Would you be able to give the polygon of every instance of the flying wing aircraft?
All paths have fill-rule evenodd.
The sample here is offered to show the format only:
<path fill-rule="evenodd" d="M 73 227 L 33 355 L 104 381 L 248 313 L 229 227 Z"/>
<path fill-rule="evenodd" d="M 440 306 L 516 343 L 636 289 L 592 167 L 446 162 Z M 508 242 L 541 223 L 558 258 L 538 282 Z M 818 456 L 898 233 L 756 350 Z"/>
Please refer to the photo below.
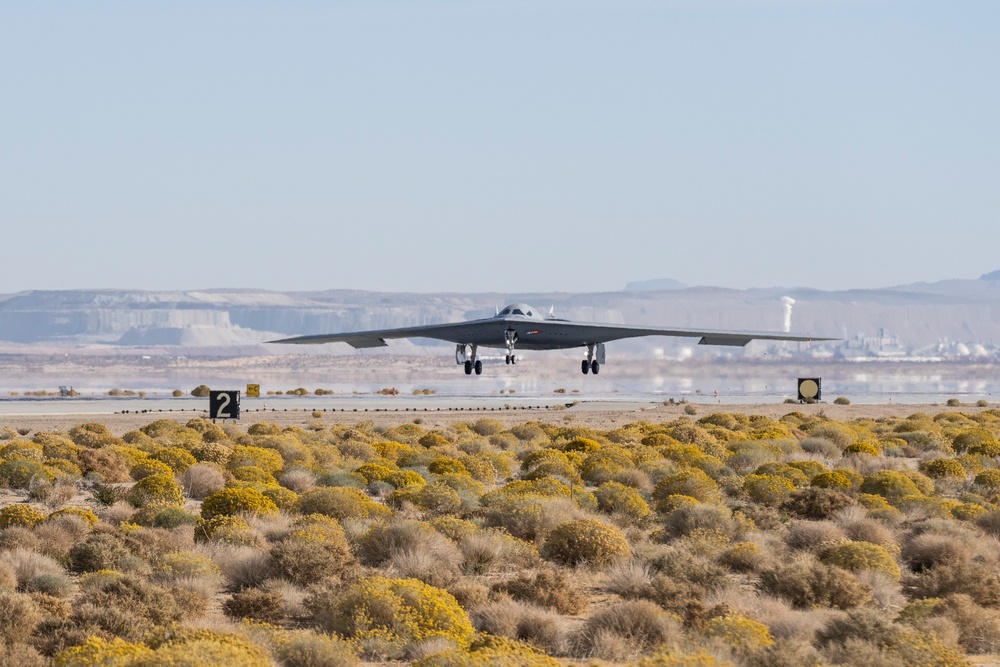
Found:
<path fill-rule="evenodd" d="M 477 357 L 479 348 L 506 348 L 506 364 L 516 364 L 515 348 L 530 350 L 548 350 L 585 347 L 587 351 L 581 367 L 583 373 L 598 374 L 601 364 L 605 363 L 605 343 L 621 339 L 648 336 L 695 337 L 703 345 L 743 346 L 752 340 L 820 341 L 833 339 L 776 332 L 695 330 L 577 322 L 556 318 L 550 313 L 544 317 L 537 308 L 522 303 L 515 303 L 505 307 L 492 317 L 463 322 L 333 334 L 310 335 L 283 339 L 268 342 L 286 344 L 314 344 L 345 342 L 357 349 L 387 346 L 387 339 L 426 338 L 456 343 L 456 363 L 462 365 L 467 375 L 482 373 L 482 360 Z"/>

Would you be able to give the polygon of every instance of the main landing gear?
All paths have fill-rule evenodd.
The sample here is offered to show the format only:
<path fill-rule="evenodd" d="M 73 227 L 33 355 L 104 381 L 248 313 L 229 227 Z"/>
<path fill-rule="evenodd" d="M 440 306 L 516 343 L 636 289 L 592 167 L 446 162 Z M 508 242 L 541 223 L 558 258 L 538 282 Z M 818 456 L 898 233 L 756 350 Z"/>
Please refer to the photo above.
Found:
<path fill-rule="evenodd" d="M 599 358 L 603 357 L 603 344 L 598 344 L 597 355 L 598 358 L 595 358 L 595 345 L 589 344 L 587 347 L 587 358 L 581 361 L 581 369 L 583 374 L 591 372 L 595 375 L 599 374 L 600 366 L 598 359 Z"/>
<path fill-rule="evenodd" d="M 514 345 L 517 340 L 517 332 L 513 329 L 507 329 L 505 332 L 505 340 L 507 352 L 505 359 L 506 364 L 511 365 L 516 364 L 516 357 L 514 353 Z"/>
<path fill-rule="evenodd" d="M 482 362 L 478 357 L 478 345 L 471 345 L 471 355 L 467 355 L 467 345 L 461 344 L 457 344 L 456 349 L 456 362 L 460 365 L 464 366 L 465 375 L 471 375 L 474 371 L 476 375 L 482 375 L 483 366 Z"/>

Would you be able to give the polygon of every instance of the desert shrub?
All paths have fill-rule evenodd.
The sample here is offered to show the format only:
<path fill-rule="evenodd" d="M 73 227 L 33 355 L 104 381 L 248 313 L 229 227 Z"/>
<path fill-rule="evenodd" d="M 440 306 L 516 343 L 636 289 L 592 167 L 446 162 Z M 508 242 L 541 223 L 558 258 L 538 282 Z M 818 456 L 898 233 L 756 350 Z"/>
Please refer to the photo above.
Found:
<path fill-rule="evenodd" d="M 648 651 L 653 648 L 677 641 L 681 635 L 681 627 L 679 621 L 653 603 L 645 600 L 636 600 L 616 603 L 593 614 L 574 638 L 574 654 L 583 657 L 620 661 Z"/>
<path fill-rule="evenodd" d="M 561 652 L 564 637 L 561 620 L 557 615 L 546 609 L 509 599 L 500 599 L 477 607 L 473 617 L 475 625 L 482 632 L 524 642 L 549 652 Z"/>
<path fill-rule="evenodd" d="M 66 649 L 55 656 L 54 667 L 124 667 L 131 664 L 135 659 L 150 654 L 152 650 L 141 644 L 127 642 L 117 637 L 107 640 L 93 636 L 86 639 L 85 643 Z"/>
<path fill-rule="evenodd" d="M 663 523 L 664 535 L 668 537 L 681 537 L 694 534 L 713 535 L 725 538 L 731 538 L 737 533 L 738 527 L 728 507 L 722 505 L 695 503 L 686 503 L 680 505 L 666 516 Z"/>
<path fill-rule="evenodd" d="M 164 462 L 153 459 L 147 459 L 139 462 L 131 468 L 130 475 L 134 480 L 138 481 L 153 475 L 164 475 L 173 476 L 173 471 L 171 467 Z"/>
<path fill-rule="evenodd" d="M 285 603 L 282 595 L 277 592 L 266 592 L 258 589 L 248 588 L 233 594 L 230 598 L 223 602 L 222 608 L 225 615 L 236 620 L 247 619 L 264 623 L 278 623 L 285 617 Z"/>
<path fill-rule="evenodd" d="M 850 609 L 864 604 L 871 599 L 871 589 L 860 581 L 854 574 L 839 567 L 827 565 L 809 560 L 798 560 L 761 573 L 761 586 L 765 591 L 786 599 L 799 609 L 807 609 L 817 606 Z"/>
<path fill-rule="evenodd" d="M 844 456 L 855 454 L 853 455 L 862 454 L 872 456 L 877 456 L 881 453 L 879 447 L 875 444 L 863 441 L 859 441 L 850 445 L 843 450 Z"/>
<path fill-rule="evenodd" d="M 691 468 L 665 477 L 654 487 L 653 498 L 661 500 L 671 495 L 682 495 L 692 497 L 702 502 L 716 502 L 722 498 L 715 481 L 700 469 Z"/>
<path fill-rule="evenodd" d="M 322 514 L 336 519 L 355 518 L 376 518 L 385 517 L 390 514 L 389 509 L 373 501 L 360 490 L 349 487 L 320 487 L 303 494 L 300 498 L 299 510 L 304 514 Z"/>
<path fill-rule="evenodd" d="M 144 507 L 148 505 L 165 506 L 171 505 L 180 506 L 184 504 L 183 490 L 173 478 L 172 474 L 154 474 L 139 481 L 129 490 L 127 498 L 129 503 L 138 508 Z"/>
<path fill-rule="evenodd" d="M 598 508 L 603 512 L 617 515 L 635 521 L 640 520 L 650 514 L 650 509 L 643 497 L 637 490 L 614 481 L 609 481 L 600 485 L 594 494 L 597 500 Z"/>
<path fill-rule="evenodd" d="M 936 667 L 963 667 L 969 665 L 968 661 L 955 650 L 945 645 L 933 636 L 889 620 L 882 612 L 870 609 L 858 609 L 848 613 L 846 617 L 835 617 L 816 634 L 818 643 L 836 656 L 830 649 L 836 647 L 840 649 L 840 655 L 850 660 L 852 664 L 876 664 Z"/>
<path fill-rule="evenodd" d="M 979 605 L 990 607 L 1000 606 L 1000 580 L 994 568 L 984 563 L 958 561 L 939 564 L 929 569 L 907 577 L 903 581 L 903 591 L 909 598 L 938 598 L 956 594 L 966 594 Z"/>
<path fill-rule="evenodd" d="M 773 645 L 774 641 L 767 626 L 758 622 L 737 614 L 714 617 L 706 623 L 702 631 L 705 636 L 719 639 L 739 654 L 750 654 L 761 650 Z"/>
<path fill-rule="evenodd" d="M 478 574 L 483 575 L 503 571 L 515 570 L 535 565 L 541 558 L 531 543 L 519 539 L 502 530 L 484 529 L 464 537 L 458 545 L 462 554 L 462 570 L 467 574 L 474 575 Z"/>
<path fill-rule="evenodd" d="M 719 562 L 730 569 L 740 572 L 751 572 L 757 570 L 765 561 L 765 556 L 758 545 L 752 542 L 739 542 L 726 549 L 719 557 Z"/>
<path fill-rule="evenodd" d="M 469 472 L 461 461 L 455 458 L 449 457 L 438 457 L 429 462 L 428 467 L 429 472 L 436 474 L 469 474 Z"/>
<path fill-rule="evenodd" d="M 907 496 L 921 496 L 921 491 L 910 477 L 902 472 L 887 470 L 883 470 L 866 476 L 860 487 L 862 492 L 884 497 L 891 503 L 895 504 Z"/>
<path fill-rule="evenodd" d="M 95 450 L 85 449 L 78 454 L 77 461 L 84 475 L 90 477 L 96 476 L 106 483 L 120 483 L 130 479 L 129 467 L 120 455 L 115 452 L 107 450 Z"/>
<path fill-rule="evenodd" d="M 272 653 L 283 667 L 353 667 L 359 663 L 358 658 L 351 644 L 337 637 L 321 634 L 308 630 L 283 631 L 274 641 Z"/>
<path fill-rule="evenodd" d="M 968 548 L 953 536 L 930 533 L 924 533 L 912 536 L 905 544 L 902 553 L 903 559 L 912 572 L 921 572 L 943 564 L 968 562 L 970 558 Z"/>
<path fill-rule="evenodd" d="M 228 488 L 217 492 L 205 498 L 201 507 L 201 515 L 206 521 L 221 515 L 231 516 L 237 514 L 256 515 L 270 514 L 276 512 L 277 508 L 273 502 L 257 489 L 252 487 L 243 488 Z"/>
<path fill-rule="evenodd" d="M 214 493 L 222 490 L 225 486 L 225 478 L 221 471 L 214 465 L 203 463 L 197 463 L 187 468 L 183 474 L 181 479 L 184 491 L 191 499 L 202 500 Z"/>
<path fill-rule="evenodd" d="M 293 524 L 294 530 L 282 540 L 271 547 L 270 556 L 275 573 L 299 585 L 307 585 L 319 582 L 323 579 L 341 576 L 355 562 L 343 529 L 337 521 L 322 515 L 314 514 L 303 517 Z"/>
<path fill-rule="evenodd" d="M 813 477 L 810 483 L 813 487 L 832 489 L 847 491 L 851 490 L 852 486 L 851 480 L 841 471 L 828 471 L 817 474 Z"/>
<path fill-rule="evenodd" d="M 38 606 L 29 595 L 0 590 L 0 640 L 9 643 L 23 643 L 28 640 L 38 624 L 43 620 L 41 611 Z"/>
<path fill-rule="evenodd" d="M 13 526 L 33 527 L 45 520 L 46 516 L 41 512 L 28 505 L 22 504 L 12 504 L 0 509 L 0 529 L 7 528 Z"/>
<path fill-rule="evenodd" d="M 983 428 L 974 428 L 959 432 L 952 440 L 952 446 L 955 451 L 959 453 L 963 453 L 974 448 L 977 450 L 986 450 L 990 449 L 997 444 L 997 440 L 993 433 Z"/>
<path fill-rule="evenodd" d="M 227 464 L 227 468 L 232 471 L 238 468 L 248 466 L 257 468 L 269 474 L 277 473 L 283 468 L 284 462 L 279 452 L 269 449 L 253 446 L 237 446 L 232 449 Z"/>
<path fill-rule="evenodd" d="M 571 585 L 563 571 L 552 569 L 544 569 L 536 572 L 521 572 L 513 578 L 493 586 L 493 590 L 510 595 L 513 599 L 531 603 L 554 610 L 562 614 L 572 615 L 581 613 L 587 607 L 587 598 Z"/>
<path fill-rule="evenodd" d="M 128 667 L 175 667 L 192 665 L 192 656 L 197 656 L 197 667 L 231 667 L 236 664 L 245 667 L 268 667 L 272 664 L 266 652 L 246 638 L 238 634 L 224 633 L 203 629 L 185 629 L 168 635 L 172 638 L 161 644 L 154 641 L 155 651 L 136 658 Z"/>
<path fill-rule="evenodd" d="M 396 520 L 381 524 L 376 524 L 356 542 L 358 557 L 364 563 L 371 566 L 387 566 L 410 577 L 417 578 L 433 585 L 446 585 L 458 577 L 462 556 L 461 551 L 453 542 L 425 523 L 406 520 Z"/>
<path fill-rule="evenodd" d="M 404 502 L 409 502 L 424 510 L 438 514 L 448 514 L 458 511 L 462 505 L 462 500 L 458 492 L 446 483 L 442 481 L 437 481 L 430 484 L 409 486 L 399 489 L 391 494 L 388 499 L 389 504 L 395 507 L 401 507 Z"/>
<path fill-rule="evenodd" d="M 0 463 L 0 483 L 15 489 L 27 489 L 33 480 L 52 481 L 53 476 L 40 462 L 21 459 L 14 459 Z"/>
<path fill-rule="evenodd" d="M 564 565 L 575 565 L 586 562 L 598 566 L 607 565 L 618 560 L 629 557 L 630 553 L 628 541 L 618 528 L 594 519 L 580 519 L 560 524 L 551 532 L 541 548 L 541 553 L 545 558 Z"/>
<path fill-rule="evenodd" d="M 919 467 L 920 471 L 932 478 L 937 479 L 949 478 L 964 479 L 966 475 L 965 469 L 960 462 L 952 458 L 940 458 L 922 462 Z"/>
<path fill-rule="evenodd" d="M 833 489 L 814 486 L 794 492 L 781 506 L 782 510 L 796 516 L 809 519 L 828 519 L 844 508 L 855 503 L 848 495 Z"/>
<path fill-rule="evenodd" d="M 484 436 L 489 436 L 501 433 L 504 429 L 502 423 L 495 419 L 486 418 L 482 418 L 469 425 L 470 430 L 479 435 Z"/>
<path fill-rule="evenodd" d="M 259 540 L 258 536 L 252 531 L 246 521 L 241 517 L 223 514 L 214 516 L 210 519 L 200 519 L 195 527 L 194 537 L 196 542 L 217 542 L 236 546 L 241 545 L 249 546 L 256 545 Z"/>
<path fill-rule="evenodd" d="M 82 586 L 82 591 L 74 606 L 73 619 L 79 624 L 93 624 L 105 633 L 133 641 L 142 637 L 154 626 L 162 626 L 179 620 L 186 615 L 186 611 L 180 607 L 174 597 L 165 589 L 149 582 L 138 576 L 125 574 L 88 582 Z"/>
<path fill-rule="evenodd" d="M 74 443 L 79 446 L 91 448 L 100 448 L 109 446 L 120 442 L 109 430 L 104 424 L 93 422 L 88 422 L 71 428 L 68 434 Z"/>
<path fill-rule="evenodd" d="M 118 536 L 106 533 L 93 533 L 84 541 L 73 546 L 69 552 L 69 560 L 71 569 L 77 572 L 96 572 L 102 570 L 118 570 L 131 561 L 133 557 L 123 542 Z"/>
<path fill-rule="evenodd" d="M 795 489 L 794 485 L 788 478 L 781 476 L 750 474 L 744 478 L 743 489 L 753 501 L 761 504 L 773 506 L 779 505 L 788 498 Z"/>
<path fill-rule="evenodd" d="M 503 528 L 513 536 L 525 540 L 532 541 L 545 535 L 562 522 L 577 518 L 580 513 L 574 502 L 568 498 L 536 496 L 538 495 L 514 496 L 500 494 L 485 502 L 486 506 L 484 521 L 486 526 Z"/>
<path fill-rule="evenodd" d="M 890 553 L 884 547 L 867 542 L 849 542 L 832 547 L 821 556 L 824 563 L 837 566 L 850 571 L 870 570 L 885 573 L 898 581 L 900 577 L 900 572 L 898 566 Z"/>
<path fill-rule="evenodd" d="M 797 521 L 790 526 L 785 537 L 786 544 L 792 549 L 798 550 L 817 551 L 827 548 L 844 540 L 846 536 L 842 529 L 834 522 L 822 520 L 824 521 Z"/>
<path fill-rule="evenodd" d="M 425 655 L 416 659 L 412 663 L 414 667 L 559 667 L 559 661 L 544 654 L 525 643 L 499 636 L 483 633 L 473 641 L 468 651 L 457 647 L 449 647 L 444 650 L 431 650 Z"/>
<path fill-rule="evenodd" d="M 389 657 L 406 655 L 407 649 L 418 643 L 436 637 L 447 638 L 465 649 L 469 646 L 475 634 L 468 616 L 449 593 L 414 579 L 394 579 L 377 576 L 363 579 L 343 590 L 334 588 L 320 588 L 313 591 L 305 602 L 315 621 L 325 629 L 353 639 L 370 655 Z"/>

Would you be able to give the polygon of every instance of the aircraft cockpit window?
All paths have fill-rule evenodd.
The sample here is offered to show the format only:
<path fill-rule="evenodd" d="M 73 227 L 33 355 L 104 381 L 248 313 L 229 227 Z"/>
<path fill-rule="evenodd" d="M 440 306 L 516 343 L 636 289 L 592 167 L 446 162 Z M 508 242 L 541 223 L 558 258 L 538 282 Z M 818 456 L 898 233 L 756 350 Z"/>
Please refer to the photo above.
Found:
<path fill-rule="evenodd" d="M 506 308 L 499 312 L 500 315 L 505 315 L 510 314 L 510 308 Z"/>
<path fill-rule="evenodd" d="M 524 315 L 523 311 L 520 309 L 514 309 L 512 312 L 512 314 L 517 315 Z"/>
<path fill-rule="evenodd" d="M 527 313 L 527 316 L 533 316 L 532 310 L 531 312 L 530 309 Z"/>

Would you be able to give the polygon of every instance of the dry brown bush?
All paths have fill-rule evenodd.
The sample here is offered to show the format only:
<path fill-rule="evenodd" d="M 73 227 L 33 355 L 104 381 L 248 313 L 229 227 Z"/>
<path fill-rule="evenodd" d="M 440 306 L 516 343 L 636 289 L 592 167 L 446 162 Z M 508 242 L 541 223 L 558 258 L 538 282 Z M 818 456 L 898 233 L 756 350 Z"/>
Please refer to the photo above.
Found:
<path fill-rule="evenodd" d="M 970 555 L 963 544 L 948 536 L 931 533 L 924 533 L 912 537 L 904 543 L 902 557 L 911 571 L 919 573 L 940 565 L 955 563 L 967 563 L 970 559 Z"/>
<path fill-rule="evenodd" d="M 36 627 L 42 620 L 42 612 L 29 595 L 6 591 L 0 591 L 0 639 L 7 643 L 26 643 Z"/>
<path fill-rule="evenodd" d="M 44 667 L 49 663 L 35 648 L 27 644 L 15 643 L 12 644 L 0 643 L 0 663 L 6 667 Z"/>
<path fill-rule="evenodd" d="M 420 522 L 404 520 L 396 520 L 385 523 L 375 524 L 357 543 L 357 554 L 362 563 L 376 567 L 381 566 L 398 557 L 409 560 L 410 564 L 416 566 L 421 562 L 428 563 L 428 559 L 437 560 L 436 566 L 430 561 L 430 566 L 439 569 L 436 575 L 419 567 L 425 576 L 438 576 L 450 582 L 457 578 L 460 573 L 459 568 L 463 559 L 461 551 L 453 542 L 426 524 Z"/>
<path fill-rule="evenodd" d="M 640 592 L 652 581 L 653 569 L 634 558 L 611 565 L 607 570 L 605 579 L 607 590 L 626 598 L 641 598 Z"/>
<path fill-rule="evenodd" d="M 185 493 L 189 497 L 196 500 L 201 500 L 221 490 L 225 487 L 226 480 L 224 475 L 216 466 L 205 463 L 199 463 L 189 467 L 181 477 L 181 483 Z"/>
<path fill-rule="evenodd" d="M 285 615 L 285 602 L 280 592 L 273 591 L 269 592 L 253 588 L 247 588 L 234 594 L 222 604 L 223 612 L 229 617 L 236 620 L 247 619 L 264 623 L 276 624 L 282 621 Z"/>
<path fill-rule="evenodd" d="M 11 526 L 0 530 L 0 551 L 22 549 L 31 551 L 38 550 L 40 543 L 32 530 L 23 526 Z"/>
<path fill-rule="evenodd" d="M 903 591 L 909 598 L 927 598 L 944 597 L 955 594 L 966 594 L 978 604 L 988 607 L 1000 607 L 1000 580 L 994 567 L 981 563 L 967 563 L 957 562 L 941 564 L 920 573 L 904 577 L 903 582 Z"/>
<path fill-rule="evenodd" d="M 956 594 L 946 598 L 938 611 L 954 623 L 958 631 L 958 642 L 961 647 L 970 653 L 983 654 L 1000 652 L 1000 611 L 979 606 L 968 595 Z"/>
<path fill-rule="evenodd" d="M 490 634 L 526 642 L 545 652 L 558 654 L 564 651 L 566 638 L 564 622 L 557 614 L 530 604 L 507 599 L 490 602 L 478 608 L 472 619 L 476 628 Z"/>
<path fill-rule="evenodd" d="M 863 584 L 855 575 L 838 567 L 825 565 L 813 560 L 802 559 L 761 573 L 760 581 L 763 589 L 772 594 L 780 596 L 788 600 L 797 608 L 804 609 L 820 606 L 847 609 L 859 606 L 871 599 L 871 589 Z"/>
<path fill-rule="evenodd" d="M 842 527 L 847 537 L 854 541 L 867 542 L 885 547 L 892 553 L 899 553 L 899 547 L 896 537 L 893 531 L 882 523 L 871 519 L 865 518 L 858 520 L 843 523 Z"/>
<path fill-rule="evenodd" d="M 210 557 L 220 569 L 229 589 L 234 590 L 240 590 L 244 588 L 258 586 L 272 574 L 272 563 L 268 554 L 261 550 L 250 546 L 232 545 L 222 543 L 200 544 L 198 551 Z"/>
<path fill-rule="evenodd" d="M 808 487 L 793 493 L 781 506 L 782 510 L 798 517 L 817 520 L 824 519 L 830 519 L 840 511 L 854 503 L 853 499 L 846 494 L 833 489 L 814 487 Z"/>
<path fill-rule="evenodd" d="M 835 523 L 828 521 L 796 521 L 789 529 L 785 541 L 789 548 L 816 553 L 830 546 L 846 539 L 846 535 Z"/>
<path fill-rule="evenodd" d="M 523 572 L 511 579 L 492 586 L 494 591 L 509 594 L 513 599 L 552 609 L 562 614 L 572 615 L 581 613 L 587 608 L 587 598 L 571 585 L 564 571 L 548 568 L 534 572 Z"/>
<path fill-rule="evenodd" d="M 24 549 L 15 549 L 13 550 L 0 552 L 0 564 L 4 564 L 13 572 L 16 579 L 18 588 L 23 589 L 34 579 L 39 576 L 65 574 L 65 569 L 51 557 L 32 551 Z"/>
<path fill-rule="evenodd" d="M 311 471 L 300 468 L 295 468 L 283 473 L 279 478 L 279 483 L 283 486 L 299 494 L 303 494 L 315 488 L 316 484 L 316 475 Z"/>
<path fill-rule="evenodd" d="M 676 619 L 653 603 L 645 600 L 635 600 L 616 603 L 593 614 L 585 623 L 583 627 L 572 639 L 572 653 L 579 658 L 596 658 L 615 661 L 631 658 L 657 647 L 677 641 L 681 636 L 681 625 Z"/>

